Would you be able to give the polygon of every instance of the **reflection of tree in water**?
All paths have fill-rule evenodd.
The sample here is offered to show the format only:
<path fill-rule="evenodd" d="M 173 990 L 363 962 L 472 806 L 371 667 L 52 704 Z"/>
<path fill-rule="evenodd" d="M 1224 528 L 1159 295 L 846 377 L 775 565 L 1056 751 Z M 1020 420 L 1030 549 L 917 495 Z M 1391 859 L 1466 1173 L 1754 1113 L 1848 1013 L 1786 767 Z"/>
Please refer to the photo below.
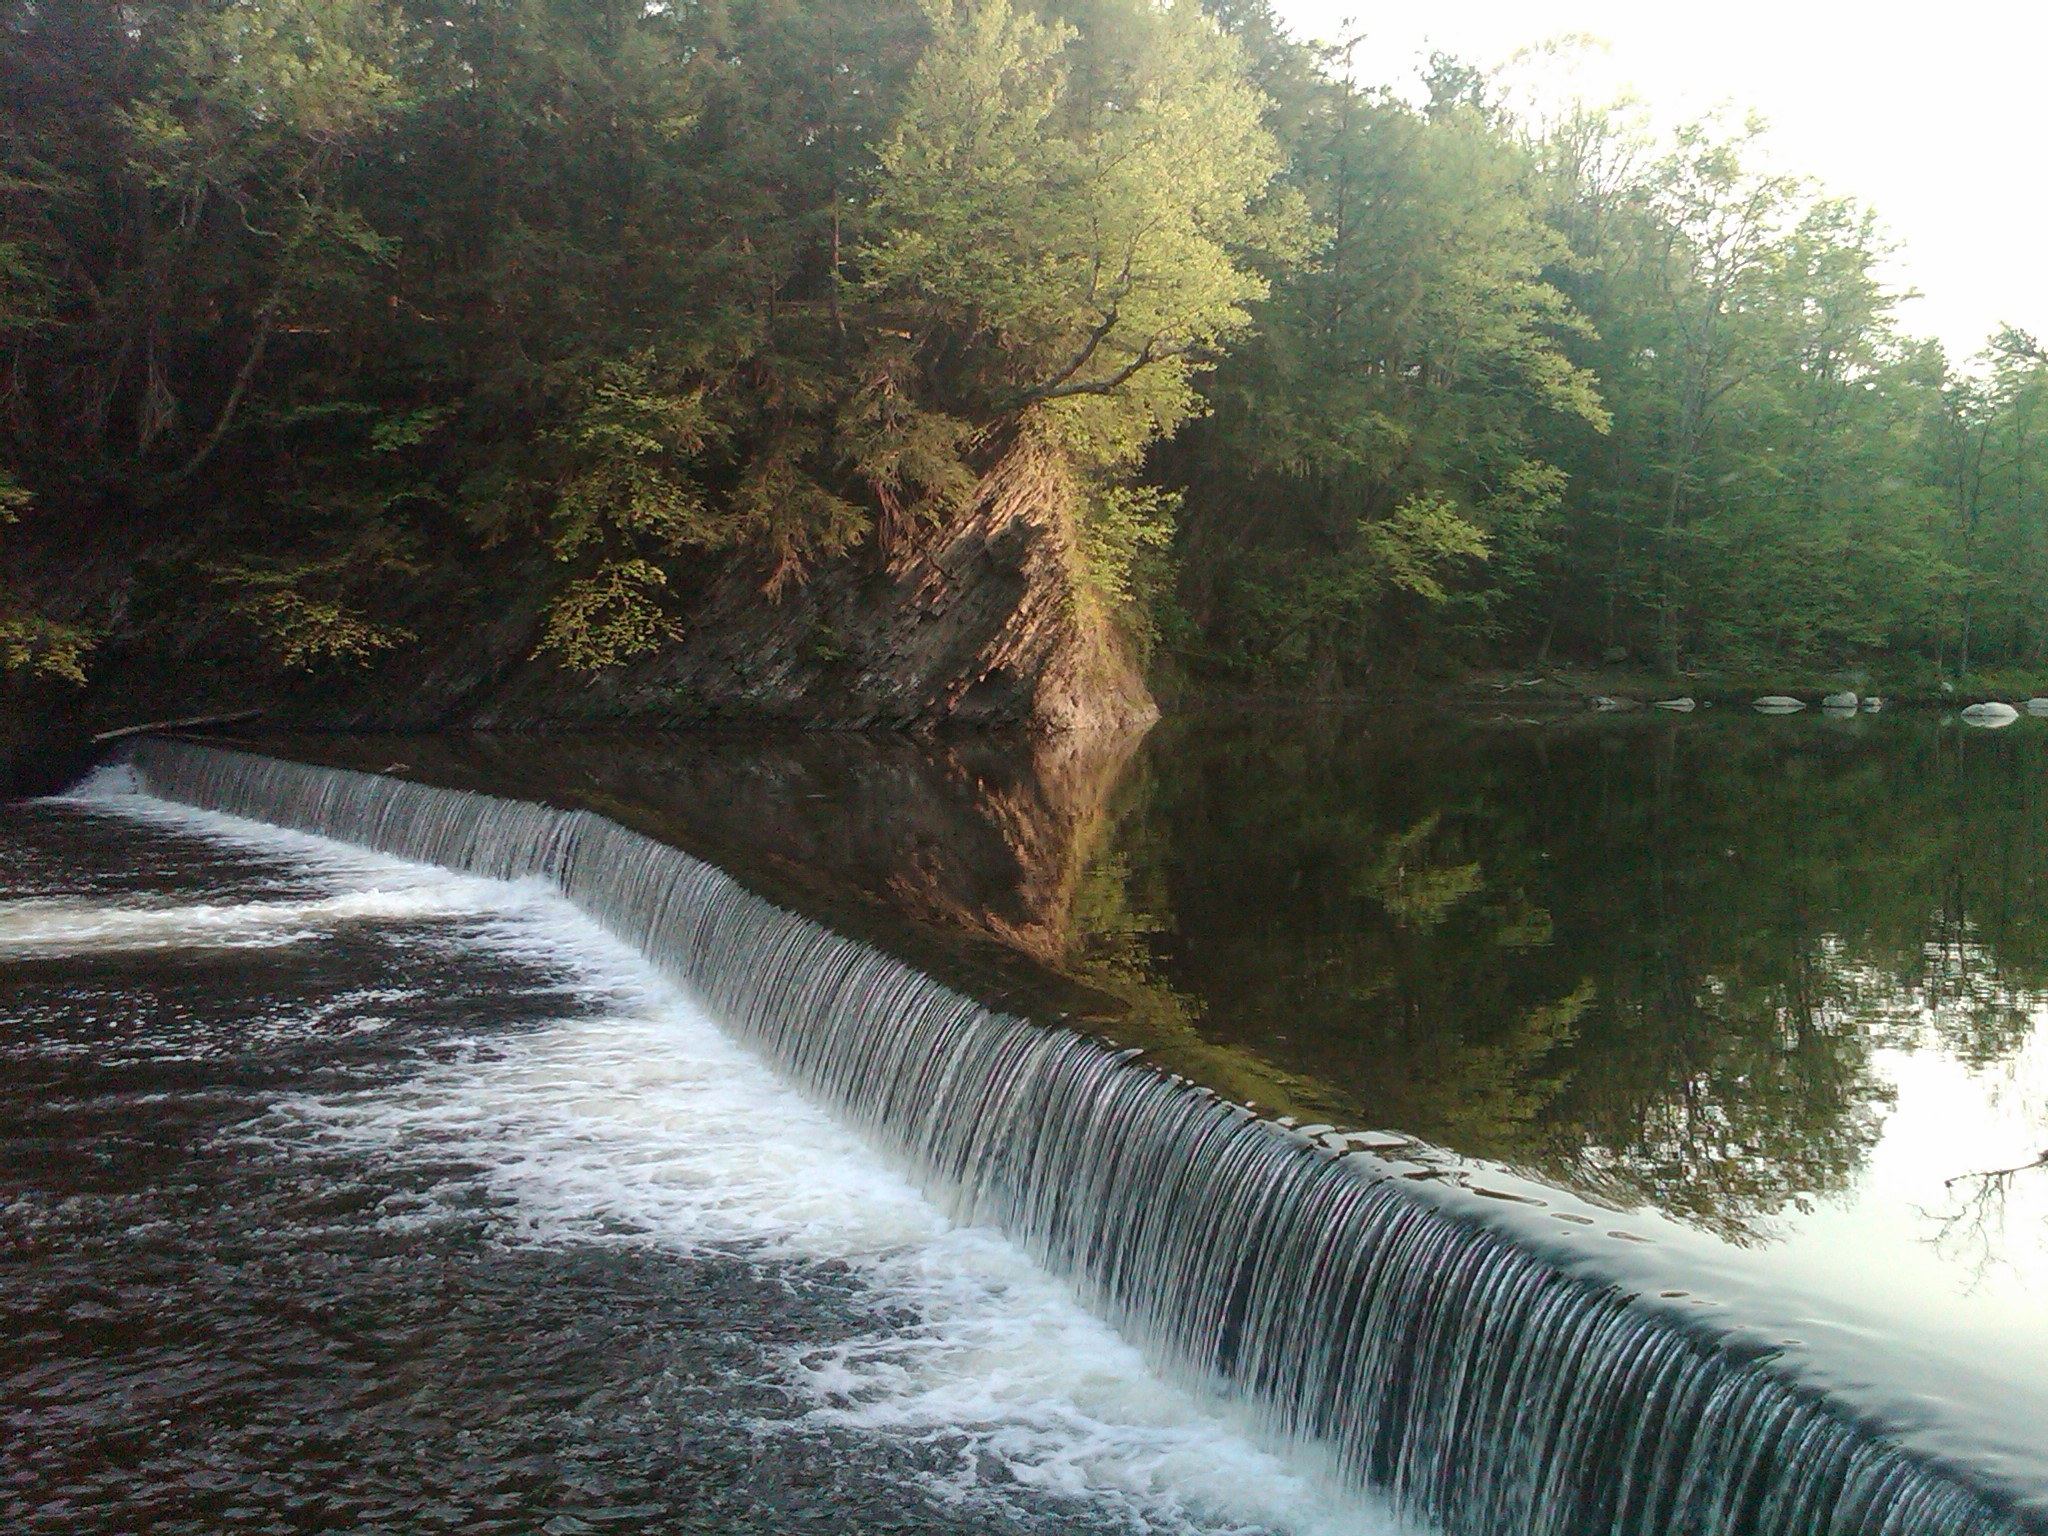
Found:
<path fill-rule="evenodd" d="M 1979 1282 L 2007 1246 L 2005 1235 L 2007 1206 L 2016 1179 L 2039 1172 L 2048 1177 L 2048 1149 L 2034 1158 L 2010 1167 L 1958 1174 L 1943 1181 L 1948 1203 L 1945 1209 L 1924 1213 L 1936 1222 L 1932 1245 L 1940 1257 L 1967 1270 Z"/>
<path fill-rule="evenodd" d="M 1883 974 L 1877 977 L 1876 998 L 1869 1016 L 1873 1027 L 1884 1032 L 1885 1042 L 1906 1049 L 1937 1047 L 1967 1065 L 1979 1068 L 2010 1059 L 2029 1040 L 2043 993 L 2012 983 L 2001 971 L 1998 954 L 1973 939 L 1957 905 L 1940 909 L 1932 922 L 1935 934 L 1924 946 L 1918 979 Z"/>
<path fill-rule="evenodd" d="M 2028 1011 L 2048 986 L 2048 851 L 2039 837 L 2045 740 L 1960 739 L 1911 722 L 1890 722 L 1879 740 L 1732 720 L 1551 736 L 1373 737 L 1383 726 L 1314 720 L 1162 739 L 1115 841 L 1134 910 L 1144 914 L 1143 969 L 1193 1004 L 1205 1034 L 1245 1045 L 1342 1093 L 1361 1122 L 1404 1129 L 1473 1155 L 1510 1161 L 1626 1204 L 1645 1200 L 1738 1242 L 1766 1239 L 1774 1212 L 1803 1209 L 1848 1187 L 1881 1132 L 1893 1095 L 1873 1056 L 1880 1047 L 1939 1049 L 1974 1064 L 2006 1059 L 2029 1035 Z"/>
<path fill-rule="evenodd" d="M 1800 966 L 1792 975 L 1756 981 L 1740 974 L 1699 976 L 1686 996 L 1626 995 L 1611 1022 L 1619 1041 L 1617 1052 L 1584 1068 L 1581 1091 L 1554 1124 L 1542 1161 L 1621 1203 L 1647 1202 L 1732 1241 L 1746 1244 L 1767 1236 L 1767 1218 L 1783 1209 L 1810 1210 L 1815 1200 L 1843 1191 L 1877 1139 L 1893 1092 L 1873 1067 L 1873 1042 L 1839 1003 L 1824 968 Z"/>

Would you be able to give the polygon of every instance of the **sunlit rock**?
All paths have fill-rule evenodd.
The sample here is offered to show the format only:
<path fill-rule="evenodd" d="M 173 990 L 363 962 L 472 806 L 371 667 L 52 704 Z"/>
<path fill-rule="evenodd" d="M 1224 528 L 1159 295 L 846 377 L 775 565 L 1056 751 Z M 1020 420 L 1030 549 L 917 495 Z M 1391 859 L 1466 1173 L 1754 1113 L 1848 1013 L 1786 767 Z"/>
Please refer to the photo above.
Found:
<path fill-rule="evenodd" d="M 1758 697 L 1754 702 L 1754 707 L 1758 712 L 1768 714 L 1788 714 L 1802 711 L 1807 707 L 1804 701 L 1787 696 L 1776 695 Z"/>
<path fill-rule="evenodd" d="M 1697 707 L 1696 702 L 1691 696 L 1683 696 L 1671 699 L 1655 701 L 1654 707 L 1677 712 L 1691 712 Z"/>
<path fill-rule="evenodd" d="M 1828 695 L 1822 701 L 1823 707 L 1830 710 L 1853 711 L 1857 709 L 1860 702 L 1858 694 L 1853 691 L 1844 691 Z"/>
<path fill-rule="evenodd" d="M 2048 697 L 2036 697 L 2026 701 L 2024 708 L 2028 714 L 2038 716 L 2048 716 Z"/>

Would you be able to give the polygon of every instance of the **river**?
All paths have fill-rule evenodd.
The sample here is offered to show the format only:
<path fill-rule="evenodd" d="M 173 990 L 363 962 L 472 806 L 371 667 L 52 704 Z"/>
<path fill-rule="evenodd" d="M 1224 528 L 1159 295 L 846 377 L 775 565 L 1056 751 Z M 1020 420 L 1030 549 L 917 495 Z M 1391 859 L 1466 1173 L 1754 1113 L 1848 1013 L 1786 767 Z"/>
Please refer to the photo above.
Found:
<path fill-rule="evenodd" d="M 1187 1353 L 1202 1286 L 1151 1312 L 1039 1216 L 932 1167 L 1012 1154 L 897 1132 L 845 1082 L 774 1072 L 743 1024 L 538 879 L 484 880 L 132 794 L 105 775 L 80 796 L 8 810 L 0 949 L 7 1027 L 8 1415 L 33 1453 L 10 1485 L 22 1529 L 408 1528 L 1394 1531 L 1400 1522 L 1358 1471 L 1460 1530 L 1576 1529 L 1587 1509 L 1470 1471 L 1524 1434 L 1482 1424 L 1381 1465 L 1393 1420 L 1261 1409 L 1271 1374 L 1338 1368 L 1296 1340 L 1253 1371 L 1234 1333 Z M 2048 1339 L 2035 1298 L 2048 1283 L 2047 721 L 1989 733 L 1934 718 L 1716 718 L 1464 723 L 1357 713 L 1196 719 L 1093 749 L 733 735 L 539 742 L 500 738 L 269 742 L 265 750 L 604 813 L 988 1000 L 1113 1041 L 1282 1125 L 1318 1122 L 1353 1164 L 1426 1181 L 1431 1204 L 1628 1307 L 1613 1326 L 1714 1341 L 1705 1363 L 1830 1404 L 1815 1433 L 1896 1447 L 2031 1522 L 2048 1506 Z M 1698 1489 L 1680 1479 L 1626 1515 L 1654 1531 Z M 1602 1429 L 1589 1484 L 1636 1475 Z M 794 997 L 813 985 L 776 950 L 774 988 Z M 1952 1512 L 1887 1528 L 1979 1529 Z"/>

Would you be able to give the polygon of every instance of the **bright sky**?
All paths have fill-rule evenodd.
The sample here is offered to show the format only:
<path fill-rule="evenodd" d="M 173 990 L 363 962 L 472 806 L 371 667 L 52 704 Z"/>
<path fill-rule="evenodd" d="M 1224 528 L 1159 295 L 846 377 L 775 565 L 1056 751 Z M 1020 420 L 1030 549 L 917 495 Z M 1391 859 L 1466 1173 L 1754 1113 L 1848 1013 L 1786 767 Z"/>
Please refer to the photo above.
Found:
<path fill-rule="evenodd" d="M 1611 46 L 1590 63 L 1576 94 L 1605 99 L 1629 87 L 1666 127 L 1723 103 L 1759 111 L 1771 122 L 1777 167 L 1817 176 L 1828 188 L 1872 205 L 1905 248 L 1897 265 L 1899 282 L 1925 294 L 1900 310 L 1907 329 L 1940 337 L 1958 361 L 1976 351 L 2001 321 L 2048 334 L 2048 113 L 2043 94 L 2048 57 L 2048 0 L 1721 0 L 1710 6 L 1631 0 L 1275 0 L 1299 36 L 1329 39 L 1362 30 L 1358 74 L 1372 84 L 1412 79 L 1417 61 L 1437 47 L 1483 66 L 1498 63 L 1525 45 L 1574 33 L 1592 34 Z"/>

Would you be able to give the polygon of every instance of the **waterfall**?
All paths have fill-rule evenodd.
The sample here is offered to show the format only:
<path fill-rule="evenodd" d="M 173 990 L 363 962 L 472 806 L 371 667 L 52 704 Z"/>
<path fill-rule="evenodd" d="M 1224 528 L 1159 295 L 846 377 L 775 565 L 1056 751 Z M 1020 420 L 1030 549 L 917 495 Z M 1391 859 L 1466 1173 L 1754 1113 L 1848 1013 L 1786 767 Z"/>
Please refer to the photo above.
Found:
<path fill-rule="evenodd" d="M 1321 1443 L 1348 1472 L 1460 1536 L 1911 1536 L 2015 1536 L 2039 1527 L 1938 1467 L 1913 1457 L 1745 1349 L 1560 1267 L 1365 1155 L 1340 1156 L 1092 1039 L 989 1010 L 880 952 L 764 902 L 714 867 L 593 815 L 179 743 L 143 741 L 132 765 L 149 793 L 488 877 L 546 879 L 703 1001 L 714 1017 L 909 1170 L 950 1215 L 1005 1231 L 1167 1370 L 1248 1403 L 1274 1434 Z"/>

